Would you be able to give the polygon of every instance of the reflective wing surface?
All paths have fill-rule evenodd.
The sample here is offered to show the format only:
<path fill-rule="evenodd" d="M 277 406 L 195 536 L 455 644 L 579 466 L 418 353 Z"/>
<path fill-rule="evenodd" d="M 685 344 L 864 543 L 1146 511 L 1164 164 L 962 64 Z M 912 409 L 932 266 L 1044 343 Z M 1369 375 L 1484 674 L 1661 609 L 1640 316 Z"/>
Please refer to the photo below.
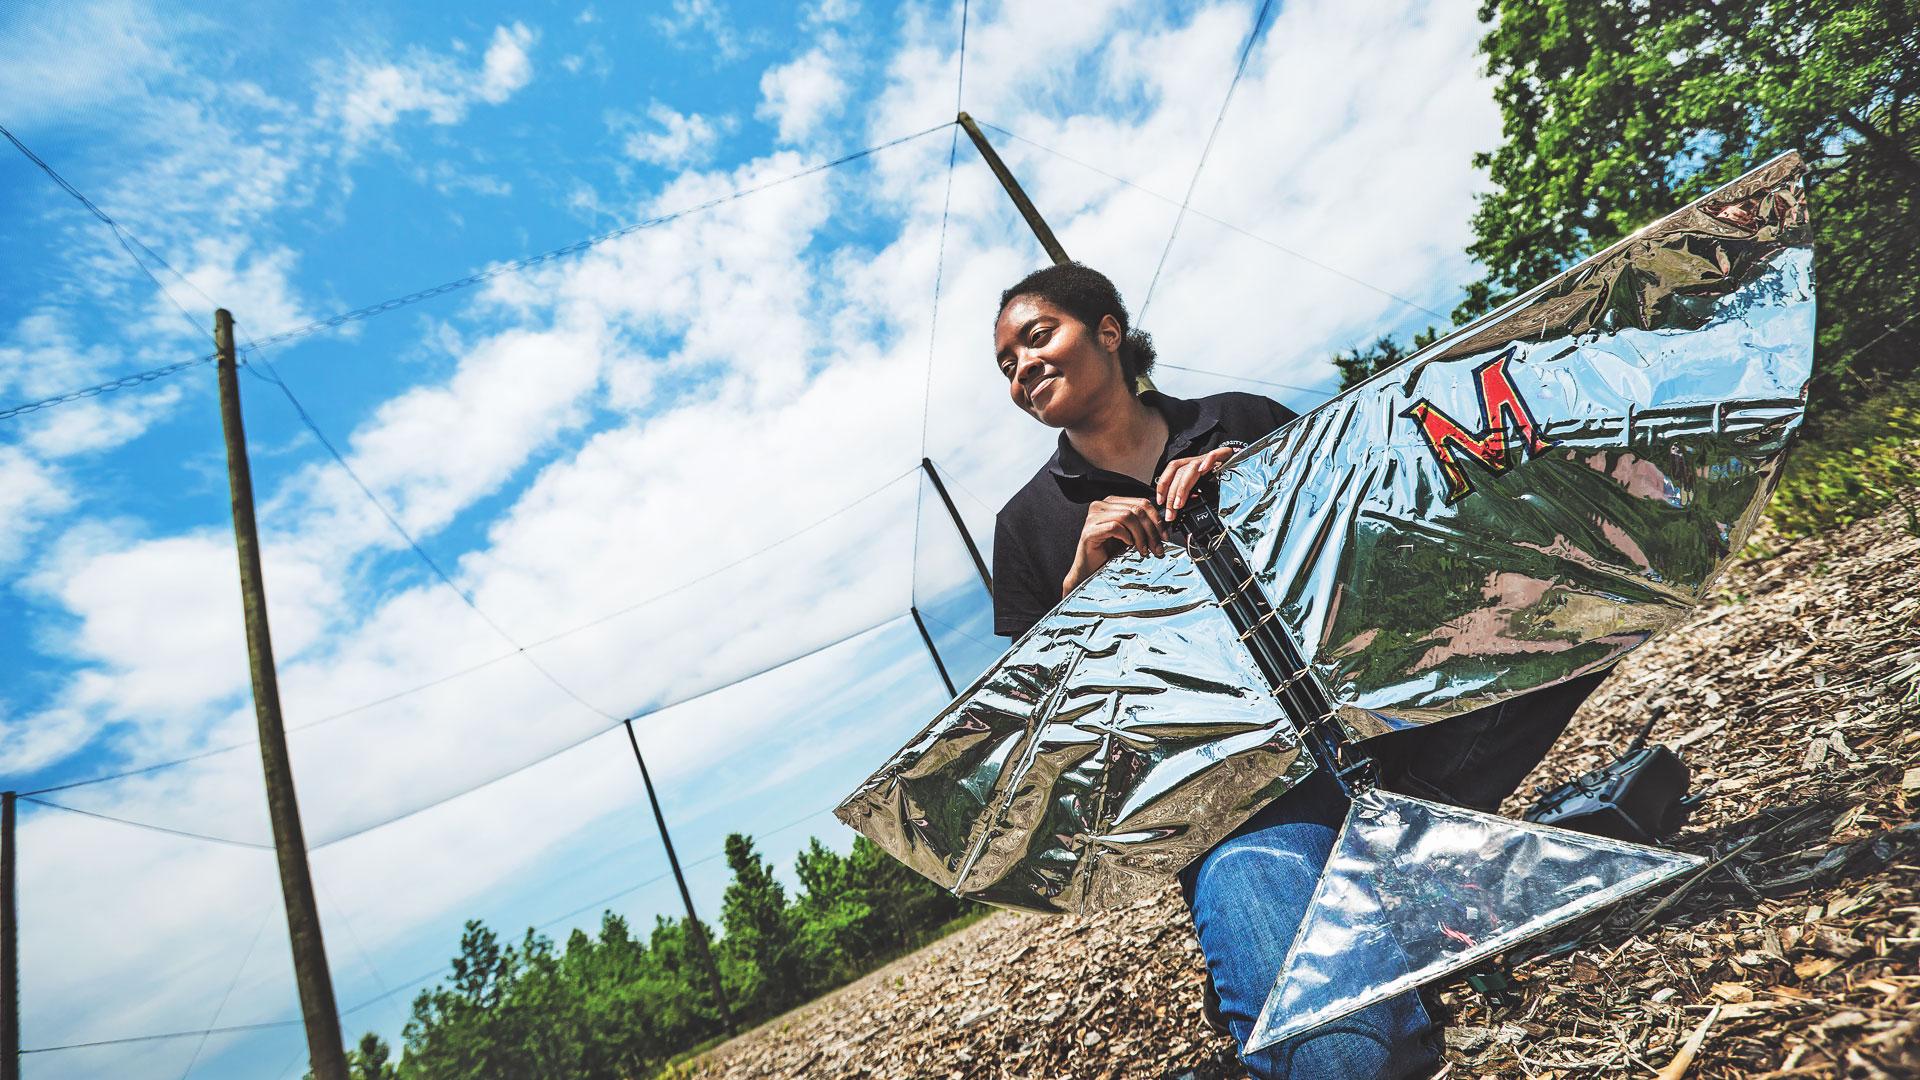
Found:
<path fill-rule="evenodd" d="M 1069 913 L 1122 906 L 1163 887 L 1171 876 L 1311 769 L 1296 733 L 1190 559 L 1178 548 L 1161 557 L 1123 556 L 1082 585 L 838 808 L 837 816 L 919 872 L 961 895 L 1009 907 Z"/>
<path fill-rule="evenodd" d="M 1291 949 L 1247 1044 L 1250 1052 L 1333 1021 L 1484 958 L 1700 866 L 1705 861 L 1693 856 L 1522 822 L 1374 790 L 1360 795 L 1352 804 Z"/>
<path fill-rule="evenodd" d="M 1815 340 L 1812 264 L 1801 160 L 1789 154 L 1668 217 L 1352 390 L 1245 451 L 1221 478 L 1221 515 L 1356 739 L 1432 721 L 1609 665 L 1692 607 L 1752 527 L 1772 488 L 1788 437 L 1800 422 Z"/>

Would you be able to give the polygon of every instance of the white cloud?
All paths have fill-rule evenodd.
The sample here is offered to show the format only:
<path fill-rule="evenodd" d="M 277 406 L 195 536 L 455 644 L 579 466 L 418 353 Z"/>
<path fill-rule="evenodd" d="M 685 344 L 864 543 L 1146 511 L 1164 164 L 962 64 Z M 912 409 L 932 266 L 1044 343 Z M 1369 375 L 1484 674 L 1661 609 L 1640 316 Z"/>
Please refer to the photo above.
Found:
<path fill-rule="evenodd" d="M 165 411 L 181 397 L 181 388 L 170 386 L 130 398 L 109 401 L 89 400 L 69 403 L 23 424 L 28 430 L 23 445 L 48 459 L 58 459 L 108 450 L 122 446 L 143 434 L 156 415 Z"/>
<path fill-rule="evenodd" d="M 836 61 L 825 48 L 816 48 L 786 64 L 763 73 L 760 83 L 761 101 L 755 116 L 775 122 L 781 142 L 796 143 L 803 140 L 840 109 L 849 89 Z"/>
<path fill-rule="evenodd" d="M 175 384 L 142 395 L 86 397 L 10 420 L 17 442 L 0 448 L 0 566 L 8 566 L 22 558 L 45 527 L 82 503 L 86 487 L 72 481 L 60 463 L 65 459 L 105 452 L 131 442 L 179 399 L 183 390 Z M 28 400 L 54 395 L 126 367 L 127 360 L 104 346 L 83 347 L 72 337 L 78 326 L 68 310 L 44 307 L 18 320 L 0 348 L 0 388 L 9 396 Z"/>
<path fill-rule="evenodd" d="M 63 708 L 42 711 L 21 719 L 10 715 L 4 702 L 0 702 L 0 758 L 4 758 L 12 769 L 28 772 L 60 760 L 79 750 L 100 733 L 81 711 Z"/>
<path fill-rule="evenodd" d="M 231 533 L 211 530 L 139 541 L 127 539 L 125 523 L 95 523 L 77 527 L 62 537 L 50 562 L 33 575 L 27 584 L 75 616 L 72 626 L 57 638 L 59 653 L 89 666 L 59 702 L 59 707 L 84 710 L 104 720 L 190 720 L 189 737 L 196 736 L 203 711 L 237 695 L 246 687 L 246 645 L 240 618 L 240 596 Z M 281 657 L 295 657 L 318 637 L 339 597 L 342 583 L 288 544 L 269 544 L 264 553 L 264 572 L 275 587 L 271 593 L 275 647 Z"/>
<path fill-rule="evenodd" d="M 94 378 L 112 361 L 110 351 L 101 347 L 83 348 L 72 337 L 70 317 L 65 309 L 49 304 L 22 315 L 10 330 L 5 344 L 0 346 L 0 390 L 12 396 L 37 397 L 68 389 L 66 380 Z"/>
<path fill-rule="evenodd" d="M 667 167 L 683 167 L 707 161 L 727 122 L 723 120 L 717 123 L 699 114 L 683 114 L 657 100 L 648 107 L 646 125 L 624 114 L 610 116 L 610 124 L 618 131 L 624 131 L 623 152 L 637 161 Z"/>
<path fill-rule="evenodd" d="M 471 501 L 494 490 L 545 441 L 585 418 L 578 399 L 597 383 L 601 363 L 612 351 L 592 327 L 554 331 L 513 330 L 481 341 L 462 358 L 457 372 L 445 386 L 416 388 L 386 403 L 350 439 L 350 457 L 363 479 L 384 496 L 408 530 L 425 535 L 440 528 Z M 322 462 L 302 488 L 329 508 L 315 524 L 364 515 L 362 495 L 345 484 L 331 462 Z"/>
<path fill-rule="evenodd" d="M 53 470 L 14 446 L 0 446 L 0 565 L 10 564 L 21 555 L 27 538 L 47 519 L 68 509 L 73 499 Z"/>
<path fill-rule="evenodd" d="M 670 14 L 655 17 L 653 23 L 668 39 L 679 47 L 691 49 L 703 47 L 711 48 L 714 60 L 725 61 L 735 59 L 741 54 L 738 36 L 722 5 L 716 0 L 672 0 Z"/>
<path fill-rule="evenodd" d="M 476 93 L 480 99 L 491 104 L 501 104 L 532 80 L 532 66 L 526 50 L 536 41 L 536 34 L 516 21 L 511 27 L 496 27 L 493 37 L 484 55 L 481 77 Z"/>
<path fill-rule="evenodd" d="M 577 75 L 584 72 L 604 81 L 612 72 L 612 64 L 606 49 L 599 40 L 591 40 L 579 51 L 563 55 L 559 61 L 562 67 L 568 74 Z"/>
<path fill-rule="evenodd" d="M 808 23 L 815 25 L 828 25 L 848 22 L 860 13 L 860 0 L 819 0 L 806 6 L 804 17 Z"/>
<path fill-rule="evenodd" d="M 181 68 L 170 46 L 184 32 L 189 32 L 201 21 L 178 8 L 163 17 L 149 5 L 127 0 L 97 0 L 49 5 L 7 5 L 0 9 L 0 101 L 7 101 L 7 125 L 31 138 L 32 130 L 44 123 L 94 123 L 112 106 L 143 94 L 154 81 L 178 74 Z"/>
<path fill-rule="evenodd" d="M 193 243 L 190 261 L 186 261 L 181 273 L 192 286 L 194 296 L 205 295 L 234 313 L 242 346 L 249 337 L 259 337 L 304 323 L 311 318 L 295 296 L 291 279 L 298 256 L 286 247 L 252 251 L 247 237 L 203 237 Z M 156 298 L 150 319 L 156 328 L 178 328 L 178 313 L 164 300 Z"/>
<path fill-rule="evenodd" d="M 536 33 L 517 21 L 510 26 L 496 27 L 478 71 L 462 69 L 451 57 L 415 49 L 400 61 L 352 60 L 328 89 L 321 103 L 321 112 L 338 120 L 349 146 L 357 146 L 381 135 L 408 114 L 422 114 L 429 123 L 446 126 L 460 122 L 474 103 L 502 104 L 532 80 L 532 64 L 527 51 L 537 39 Z"/>

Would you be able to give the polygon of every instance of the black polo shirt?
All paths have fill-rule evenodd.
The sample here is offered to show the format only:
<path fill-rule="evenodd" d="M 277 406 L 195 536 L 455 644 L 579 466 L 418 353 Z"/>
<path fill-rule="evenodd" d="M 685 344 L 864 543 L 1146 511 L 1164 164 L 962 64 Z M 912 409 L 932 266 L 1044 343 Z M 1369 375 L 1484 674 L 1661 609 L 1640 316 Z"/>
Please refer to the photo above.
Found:
<path fill-rule="evenodd" d="M 1072 446 L 1063 431 L 1055 454 L 1008 502 L 997 515 L 993 560 L 995 633 L 1014 638 L 1026 632 L 1061 600 L 1061 584 L 1071 568 L 1090 502 L 1112 496 L 1153 497 L 1153 487 L 1134 478 L 1094 467 Z M 1296 418 L 1294 411 L 1260 395 L 1232 392 L 1188 400 L 1146 390 L 1140 400 L 1161 412 L 1170 428 L 1167 444 L 1155 467 L 1155 477 L 1173 460 L 1204 454 L 1228 442 L 1251 443 Z"/>

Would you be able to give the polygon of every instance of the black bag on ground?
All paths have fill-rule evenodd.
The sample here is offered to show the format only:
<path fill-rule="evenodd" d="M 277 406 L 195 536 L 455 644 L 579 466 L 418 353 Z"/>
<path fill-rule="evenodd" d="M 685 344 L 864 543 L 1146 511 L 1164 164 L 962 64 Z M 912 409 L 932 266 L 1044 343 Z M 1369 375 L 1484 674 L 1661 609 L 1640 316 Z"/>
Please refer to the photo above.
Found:
<path fill-rule="evenodd" d="M 1653 844 L 1681 829 L 1698 799 L 1687 795 L 1690 772 L 1677 753 L 1663 746 L 1642 746 L 1637 743 L 1617 760 L 1547 792 L 1522 816 L 1527 821 L 1640 844 Z"/>

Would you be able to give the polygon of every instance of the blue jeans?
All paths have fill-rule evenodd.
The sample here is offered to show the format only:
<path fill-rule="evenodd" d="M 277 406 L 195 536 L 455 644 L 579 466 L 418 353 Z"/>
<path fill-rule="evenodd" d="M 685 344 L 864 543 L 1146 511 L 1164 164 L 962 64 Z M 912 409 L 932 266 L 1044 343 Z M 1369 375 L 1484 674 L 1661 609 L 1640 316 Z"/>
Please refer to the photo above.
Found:
<path fill-rule="evenodd" d="M 1222 1012 L 1236 1041 L 1244 1047 L 1290 948 L 1346 810 L 1346 798 L 1325 771 L 1318 771 L 1269 805 L 1182 873 L 1200 943 L 1220 998 Z M 1252 1076 L 1266 1080 L 1294 1077 L 1304 1080 L 1392 1080 L 1425 1075 L 1439 1066 L 1439 1030 L 1415 993 L 1411 991 L 1338 1021 L 1241 1058 Z"/>

